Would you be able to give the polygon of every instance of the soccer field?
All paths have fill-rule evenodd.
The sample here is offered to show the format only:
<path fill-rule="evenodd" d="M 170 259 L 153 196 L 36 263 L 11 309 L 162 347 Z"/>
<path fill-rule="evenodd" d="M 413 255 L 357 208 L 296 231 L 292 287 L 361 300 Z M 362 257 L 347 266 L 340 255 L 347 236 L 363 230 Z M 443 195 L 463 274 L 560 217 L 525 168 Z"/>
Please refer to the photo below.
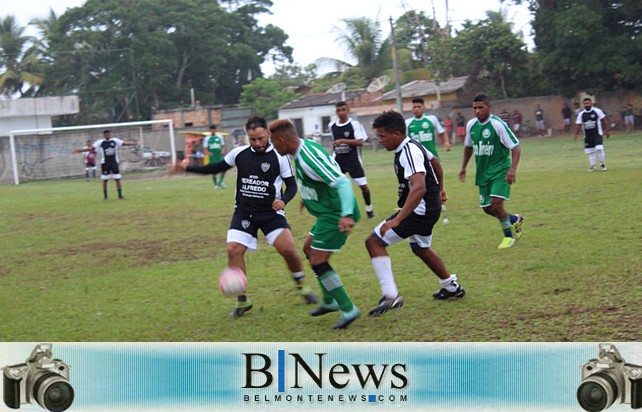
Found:
<path fill-rule="evenodd" d="M 434 301 L 430 294 L 440 287 L 437 279 L 402 243 L 389 248 L 400 292 L 406 305 L 379 318 L 369 318 L 366 312 L 380 300 L 380 289 L 364 245 L 365 238 L 380 219 L 392 213 L 396 205 L 396 182 L 392 168 L 392 153 L 364 149 L 364 161 L 377 219 L 359 221 L 342 252 L 334 255 L 330 261 L 340 275 L 349 294 L 365 315 L 344 331 L 330 330 L 339 317 L 336 313 L 313 319 L 308 314 L 310 309 L 296 293 L 282 258 L 261 237 L 258 251 L 246 254 L 251 297 L 255 307 L 239 320 L 227 317 L 235 302 L 218 292 L 217 275 L 226 265 L 226 232 L 233 207 L 234 172 L 225 177 L 230 189 L 214 191 L 210 178 L 201 176 L 168 177 L 163 173 L 123 176 L 124 201 L 117 200 L 114 183 L 109 182 L 110 200 L 103 202 L 100 181 L 71 180 L 39 182 L 0 187 L 0 292 L 2 302 L 0 340 L 6 341 L 425 341 L 642 341 L 642 132 L 615 135 L 605 142 L 608 171 L 589 173 L 581 139 L 576 142 L 566 136 L 522 140 L 522 158 L 507 210 L 524 215 L 523 237 L 513 249 L 497 250 L 502 236 L 498 222 L 480 211 L 474 179 L 474 159 L 468 167 L 468 181 L 463 185 L 457 178 L 463 151 L 461 144 L 442 156 L 448 200 L 445 215 L 450 223 L 436 225 L 433 246 L 467 291 L 465 298 L 455 301 Z M 298 197 L 286 208 L 297 244 L 301 246 L 314 219 L 298 211 Z M 306 265 L 307 283 L 319 290 L 311 270 Z M 364 205 L 359 189 L 355 187 L 360 205 Z"/>

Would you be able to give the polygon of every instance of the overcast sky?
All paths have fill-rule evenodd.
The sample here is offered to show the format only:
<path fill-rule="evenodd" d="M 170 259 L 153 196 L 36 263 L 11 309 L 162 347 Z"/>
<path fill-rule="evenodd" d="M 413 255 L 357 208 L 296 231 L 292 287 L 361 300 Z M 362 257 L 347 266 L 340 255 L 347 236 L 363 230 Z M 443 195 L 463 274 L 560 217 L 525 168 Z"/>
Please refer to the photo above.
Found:
<path fill-rule="evenodd" d="M 338 28 L 344 27 L 340 19 L 365 16 L 379 21 L 385 37 L 390 33 L 389 17 L 396 19 L 406 11 L 413 9 L 423 11 L 429 16 L 433 16 L 433 5 L 435 18 L 443 27 L 447 18 L 455 29 L 460 28 L 461 23 L 468 19 L 474 21 L 486 18 L 486 10 L 498 11 L 502 4 L 499 0 L 448 0 L 449 11 L 447 17 L 445 7 L 446 0 L 321 0 L 315 1 L 305 0 L 273 0 L 272 15 L 263 16 L 260 20 L 261 24 L 271 23 L 283 29 L 290 36 L 286 44 L 294 48 L 293 55 L 296 63 L 305 66 L 316 61 L 320 57 L 331 57 L 346 61 L 347 57 L 336 41 Z M 81 6 L 85 0 L 3 0 L 0 10 L 0 18 L 10 14 L 16 16 L 20 25 L 27 25 L 32 18 L 47 18 L 51 7 L 59 16 L 68 8 Z M 504 0 L 503 8 L 507 8 L 509 18 L 514 22 L 513 31 L 522 31 L 527 44 L 532 48 L 532 42 L 529 37 L 530 27 L 530 16 L 526 6 L 515 6 Z M 268 75 L 274 70 L 267 64 L 263 68 Z"/>

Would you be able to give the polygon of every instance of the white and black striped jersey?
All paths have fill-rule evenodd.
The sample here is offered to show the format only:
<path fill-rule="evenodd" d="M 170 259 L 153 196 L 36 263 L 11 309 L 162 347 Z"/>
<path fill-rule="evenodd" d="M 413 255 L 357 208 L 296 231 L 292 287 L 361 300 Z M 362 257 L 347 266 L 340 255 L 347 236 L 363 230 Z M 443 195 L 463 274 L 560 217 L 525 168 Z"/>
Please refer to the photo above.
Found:
<path fill-rule="evenodd" d="M 124 143 L 121 139 L 113 137 L 109 139 L 100 139 L 96 141 L 93 145 L 97 152 L 99 152 L 101 157 L 101 164 L 111 164 L 119 162 L 118 154 L 118 150 Z"/>
<path fill-rule="evenodd" d="M 409 177 L 417 173 L 424 173 L 425 181 L 426 191 L 422 200 L 417 207 L 414 212 L 419 215 L 425 215 L 427 211 L 432 211 L 441 210 L 440 187 L 437 176 L 431 164 L 431 160 L 434 156 L 422 144 L 415 140 L 406 137 L 402 143 L 395 149 L 394 167 L 398 182 L 398 207 L 403 207 L 410 191 L 410 184 Z"/>

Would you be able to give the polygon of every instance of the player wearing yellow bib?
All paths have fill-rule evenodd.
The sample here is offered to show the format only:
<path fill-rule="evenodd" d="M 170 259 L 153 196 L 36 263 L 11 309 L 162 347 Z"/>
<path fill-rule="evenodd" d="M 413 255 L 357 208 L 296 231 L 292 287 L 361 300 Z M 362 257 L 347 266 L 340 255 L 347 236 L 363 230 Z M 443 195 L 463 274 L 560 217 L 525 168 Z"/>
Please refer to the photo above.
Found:
<path fill-rule="evenodd" d="M 423 98 L 414 98 L 412 101 L 412 111 L 414 116 L 406 120 L 407 135 L 411 138 L 419 142 L 436 157 L 440 159 L 437 151 L 436 142 L 437 136 L 442 136 L 445 150 L 450 152 L 450 143 L 445 130 L 436 116 L 425 114 L 425 104 Z"/>
<path fill-rule="evenodd" d="M 466 174 L 466 167 L 471 157 L 475 154 L 476 166 L 475 184 L 479 187 L 480 199 L 480 205 L 486 213 L 497 218 L 500 222 L 504 237 L 498 249 L 511 248 L 522 235 L 521 227 L 524 219 L 520 214 L 513 215 L 504 210 L 504 201 L 510 199 L 510 187 L 516 180 L 516 171 L 521 155 L 521 150 L 518 140 L 505 122 L 498 117 L 491 114 L 491 107 L 490 100 L 486 95 L 480 94 L 473 99 L 473 108 L 476 118 L 469 121 L 466 128 L 465 147 L 462 165 L 459 175 L 460 180 L 464 183 Z"/>

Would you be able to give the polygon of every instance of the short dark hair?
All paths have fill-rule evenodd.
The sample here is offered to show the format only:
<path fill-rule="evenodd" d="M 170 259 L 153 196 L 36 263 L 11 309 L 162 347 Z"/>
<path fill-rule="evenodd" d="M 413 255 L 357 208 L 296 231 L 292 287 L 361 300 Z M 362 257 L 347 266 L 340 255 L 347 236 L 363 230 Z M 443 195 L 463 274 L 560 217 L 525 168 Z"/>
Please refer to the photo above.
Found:
<path fill-rule="evenodd" d="M 260 116 L 253 116 L 249 118 L 248 119 L 245 125 L 245 127 L 246 131 L 251 130 L 253 130 L 257 128 L 263 128 L 267 130 L 267 128 L 268 128 L 266 119 Z"/>
<path fill-rule="evenodd" d="M 404 117 L 399 113 L 393 110 L 387 110 L 377 117 L 375 119 L 372 124 L 372 128 L 382 128 L 387 131 L 395 132 L 397 131 L 405 135 L 406 133 L 406 125 Z"/>
<path fill-rule="evenodd" d="M 585 97 L 583 100 L 583 102 L 590 101 L 592 102 L 592 99 L 589 97 Z"/>
<path fill-rule="evenodd" d="M 112 132 L 108 129 L 105 129 L 103 132 L 103 134 L 111 133 Z"/>
<path fill-rule="evenodd" d="M 425 104 L 425 102 L 423 98 L 419 97 L 416 97 L 412 99 L 412 103 L 414 104 L 415 103 Z"/>
<path fill-rule="evenodd" d="M 340 101 L 336 103 L 335 106 L 336 107 L 346 106 L 347 108 L 348 104 L 344 101 Z"/>
<path fill-rule="evenodd" d="M 210 125 L 209 129 L 217 129 L 217 125 L 215 124 L 211 124 L 213 125 Z"/>
<path fill-rule="evenodd" d="M 269 130 L 271 134 L 281 133 L 288 134 L 292 134 L 297 135 L 296 130 L 293 124 L 287 119 L 278 119 L 269 124 Z"/>
<path fill-rule="evenodd" d="M 490 99 L 487 95 L 483 94 L 478 94 L 473 98 L 473 102 L 482 102 L 486 104 L 486 105 L 490 105 Z"/>

